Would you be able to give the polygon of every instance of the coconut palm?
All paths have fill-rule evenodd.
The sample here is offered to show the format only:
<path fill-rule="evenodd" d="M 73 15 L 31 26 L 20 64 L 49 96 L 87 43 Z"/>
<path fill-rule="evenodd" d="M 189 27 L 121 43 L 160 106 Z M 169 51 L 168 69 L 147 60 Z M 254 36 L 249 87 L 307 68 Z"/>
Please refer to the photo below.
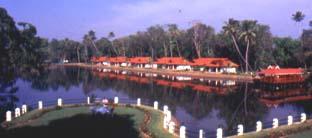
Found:
<path fill-rule="evenodd" d="M 256 35 L 255 31 L 256 29 L 256 25 L 257 21 L 251 20 L 246 20 L 242 22 L 242 27 L 241 25 L 242 32 L 239 37 L 239 39 L 243 39 L 246 43 L 245 60 L 246 61 L 245 66 L 246 74 L 248 71 L 248 65 L 249 67 L 248 58 L 249 48 L 251 44 L 253 44 L 255 41 Z"/>
<path fill-rule="evenodd" d="M 239 35 L 240 25 L 239 21 L 232 18 L 231 18 L 227 21 L 229 22 L 225 22 L 225 26 L 223 26 L 223 29 L 225 34 L 230 36 L 234 44 L 234 46 L 240 57 L 245 63 L 246 65 L 247 63 L 239 47 L 237 37 Z"/>
<path fill-rule="evenodd" d="M 305 14 L 304 16 L 303 12 L 299 11 L 296 11 L 293 15 L 292 13 L 292 18 L 295 22 L 299 24 L 303 19 L 304 21 Z"/>

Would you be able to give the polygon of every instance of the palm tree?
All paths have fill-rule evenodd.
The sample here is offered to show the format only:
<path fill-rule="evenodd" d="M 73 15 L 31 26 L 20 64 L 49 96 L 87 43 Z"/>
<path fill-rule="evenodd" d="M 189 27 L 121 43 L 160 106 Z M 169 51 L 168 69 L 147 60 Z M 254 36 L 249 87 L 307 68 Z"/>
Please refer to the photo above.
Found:
<path fill-rule="evenodd" d="M 248 65 L 249 65 L 248 61 L 248 57 L 249 49 L 250 45 L 254 43 L 255 42 L 256 34 L 255 32 L 256 26 L 257 21 L 251 20 L 246 20 L 242 22 L 242 32 L 239 37 L 239 39 L 243 39 L 246 43 L 245 62 L 246 60 L 245 68 L 246 74 L 248 71 Z"/>
<path fill-rule="evenodd" d="M 305 14 L 304 16 L 303 12 L 299 11 L 297 11 L 293 14 L 292 15 L 292 19 L 299 24 L 303 19 L 304 21 Z M 300 34 L 300 30 L 299 28 L 299 32 Z"/>
<path fill-rule="evenodd" d="M 113 40 L 115 36 L 115 33 L 114 32 L 110 32 L 109 31 L 108 38 L 111 42 L 111 47 L 112 45 L 111 49 L 112 47 L 113 53 L 114 51 L 117 56 L 118 54 L 117 50 L 114 48 L 114 40 Z"/>
<path fill-rule="evenodd" d="M 225 34 L 230 36 L 234 44 L 234 46 L 240 57 L 244 62 L 246 65 L 247 63 L 242 53 L 239 48 L 237 37 L 237 36 L 239 32 L 240 25 L 239 21 L 238 21 L 234 19 L 230 18 L 225 24 L 225 26 L 223 26 L 223 29 Z"/>

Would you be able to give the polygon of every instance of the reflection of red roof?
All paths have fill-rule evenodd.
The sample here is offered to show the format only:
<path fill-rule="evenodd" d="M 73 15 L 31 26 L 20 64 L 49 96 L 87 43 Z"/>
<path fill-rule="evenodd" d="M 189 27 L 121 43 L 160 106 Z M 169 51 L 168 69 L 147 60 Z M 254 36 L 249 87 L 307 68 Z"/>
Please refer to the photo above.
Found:
<path fill-rule="evenodd" d="M 197 59 L 193 59 L 194 63 L 191 64 L 194 66 L 198 66 L 213 67 L 238 67 L 238 65 L 227 58 L 199 58 Z"/>
<path fill-rule="evenodd" d="M 312 96 L 298 96 L 294 97 L 291 97 L 277 100 L 261 99 L 259 100 L 264 103 L 268 106 L 272 105 L 276 105 L 284 103 L 294 102 L 299 101 L 311 100 L 312 98 Z"/>
<path fill-rule="evenodd" d="M 158 60 L 154 63 L 158 64 L 171 65 L 190 65 L 191 63 L 187 60 L 181 57 L 164 57 L 157 59 Z"/>
<path fill-rule="evenodd" d="M 127 57 L 111 57 L 110 59 L 109 57 L 109 62 L 114 63 L 120 63 L 127 62 Z"/>
<path fill-rule="evenodd" d="M 269 66 L 267 69 L 263 69 L 259 72 L 257 73 L 260 75 L 270 76 L 277 75 L 298 75 L 303 74 L 304 70 L 303 72 L 303 69 L 299 68 L 279 68 L 278 66 L 276 67 Z"/>
<path fill-rule="evenodd" d="M 130 61 L 129 62 L 133 64 L 146 64 L 151 62 L 151 58 L 149 57 L 133 57 L 135 58 L 130 58 Z"/>
<path fill-rule="evenodd" d="M 186 83 L 182 82 L 173 82 L 165 80 L 156 80 L 156 83 L 159 85 L 165 86 L 169 86 L 180 89 L 185 87 L 188 85 Z"/>

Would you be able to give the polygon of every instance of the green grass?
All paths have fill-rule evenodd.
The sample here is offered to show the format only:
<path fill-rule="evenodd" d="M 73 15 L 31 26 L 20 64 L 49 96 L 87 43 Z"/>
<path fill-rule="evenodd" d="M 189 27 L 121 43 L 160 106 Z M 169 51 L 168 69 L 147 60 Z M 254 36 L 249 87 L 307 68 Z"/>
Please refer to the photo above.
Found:
<path fill-rule="evenodd" d="M 115 114 L 120 115 L 131 115 L 131 121 L 132 119 L 135 123 L 135 126 L 133 126 L 137 129 L 139 128 L 141 123 L 143 123 L 144 119 L 144 112 L 139 110 L 135 108 L 125 107 L 119 106 L 121 107 L 116 107 L 114 111 Z"/>
<path fill-rule="evenodd" d="M 51 112 L 46 113 L 39 118 L 33 121 L 30 125 L 32 126 L 36 126 L 47 125 L 52 121 L 65 118 L 69 118 L 79 114 L 89 114 L 91 113 L 89 107 L 73 107 L 71 108 L 65 108 L 57 110 L 49 111 Z"/>
<path fill-rule="evenodd" d="M 291 138 L 311 138 L 312 136 L 312 130 L 307 130 L 309 131 L 300 132 L 302 133 L 294 134 L 287 137 Z"/>
<path fill-rule="evenodd" d="M 164 117 L 161 111 L 155 111 L 153 108 L 144 106 L 139 107 L 131 106 L 117 106 L 114 111 L 114 114 L 120 116 L 130 116 L 130 120 L 134 122 L 133 128 L 139 131 L 142 124 L 146 126 L 148 130 L 152 135 L 153 137 L 160 138 L 170 138 L 175 137 L 163 129 L 163 119 Z M 47 108 L 43 110 L 37 110 L 31 111 L 24 115 L 13 120 L 10 124 L 10 128 L 14 128 L 18 127 L 18 128 L 26 126 L 38 127 L 39 126 L 49 126 L 50 123 L 57 120 L 69 118 L 76 116 L 76 115 L 91 114 L 89 107 L 85 106 L 71 106 L 73 107 L 53 108 Z M 151 116 L 149 124 L 144 124 L 144 112 L 147 112 Z"/>
<path fill-rule="evenodd" d="M 156 111 L 151 107 L 143 106 L 140 108 L 147 110 L 151 115 L 151 121 L 147 127 L 148 127 L 149 132 L 151 132 L 153 137 L 162 138 L 173 138 L 174 136 L 163 129 L 163 124 L 164 116 L 160 111 Z"/>

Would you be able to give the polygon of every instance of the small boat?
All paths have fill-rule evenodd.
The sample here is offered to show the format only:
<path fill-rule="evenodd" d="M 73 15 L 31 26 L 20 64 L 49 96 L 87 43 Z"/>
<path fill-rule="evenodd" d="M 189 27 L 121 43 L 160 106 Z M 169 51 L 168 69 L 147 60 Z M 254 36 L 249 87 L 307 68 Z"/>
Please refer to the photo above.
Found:
<path fill-rule="evenodd" d="M 266 68 L 268 69 L 263 69 L 259 72 L 257 72 L 257 77 L 256 75 L 255 81 L 262 83 L 271 84 L 284 84 L 299 83 L 303 83 L 305 80 L 304 74 L 304 70 L 300 68 L 281 68 L 278 66 L 271 66 L 271 65 Z"/>

